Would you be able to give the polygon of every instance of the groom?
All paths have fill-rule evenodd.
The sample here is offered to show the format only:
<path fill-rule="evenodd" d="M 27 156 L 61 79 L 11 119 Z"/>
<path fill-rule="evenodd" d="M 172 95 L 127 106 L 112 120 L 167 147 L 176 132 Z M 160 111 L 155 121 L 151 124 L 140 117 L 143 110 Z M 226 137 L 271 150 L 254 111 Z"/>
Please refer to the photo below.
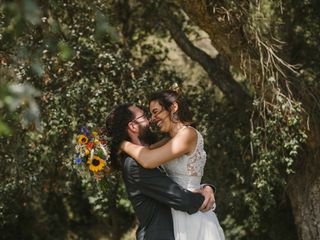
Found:
<path fill-rule="evenodd" d="M 145 169 L 129 156 L 124 156 L 119 160 L 113 163 L 113 167 L 121 167 L 126 190 L 129 198 L 132 204 L 140 224 L 136 234 L 137 240 L 174 240 L 173 225 L 172 217 L 170 208 L 187 212 L 190 214 L 197 212 L 198 210 L 207 211 L 211 208 L 214 202 L 214 197 L 212 187 L 208 185 L 203 188 L 201 193 L 194 193 L 184 189 L 172 180 L 162 171 L 158 168 L 152 169 Z M 131 104 L 117 106 L 107 119 L 107 128 L 112 137 L 112 142 L 120 143 L 124 140 L 128 140 L 136 144 L 143 145 L 149 145 L 152 141 L 152 134 L 149 127 L 149 122 L 143 110 Z"/>

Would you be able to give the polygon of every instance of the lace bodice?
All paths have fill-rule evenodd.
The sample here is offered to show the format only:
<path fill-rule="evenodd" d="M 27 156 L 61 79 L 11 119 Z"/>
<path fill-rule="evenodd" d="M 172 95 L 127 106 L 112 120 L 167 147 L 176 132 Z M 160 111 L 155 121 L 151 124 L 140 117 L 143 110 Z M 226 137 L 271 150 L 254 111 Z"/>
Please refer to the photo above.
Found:
<path fill-rule="evenodd" d="M 176 159 L 170 161 L 162 165 L 167 173 L 172 179 L 185 188 L 199 188 L 203 174 L 204 168 L 206 161 L 206 153 L 204 150 L 203 142 L 203 138 L 201 134 L 196 129 L 197 135 L 197 142 L 194 152 L 189 155 L 183 155 Z"/>

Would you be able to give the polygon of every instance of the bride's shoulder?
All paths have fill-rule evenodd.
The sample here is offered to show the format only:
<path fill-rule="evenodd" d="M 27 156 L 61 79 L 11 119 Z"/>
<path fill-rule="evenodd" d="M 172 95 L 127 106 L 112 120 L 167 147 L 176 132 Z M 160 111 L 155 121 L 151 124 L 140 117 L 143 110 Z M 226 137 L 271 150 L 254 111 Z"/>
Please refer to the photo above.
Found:
<path fill-rule="evenodd" d="M 188 127 L 185 127 L 178 132 L 177 136 L 180 138 L 185 138 L 186 140 L 193 141 L 197 139 L 197 130 L 195 128 L 187 126 Z"/>

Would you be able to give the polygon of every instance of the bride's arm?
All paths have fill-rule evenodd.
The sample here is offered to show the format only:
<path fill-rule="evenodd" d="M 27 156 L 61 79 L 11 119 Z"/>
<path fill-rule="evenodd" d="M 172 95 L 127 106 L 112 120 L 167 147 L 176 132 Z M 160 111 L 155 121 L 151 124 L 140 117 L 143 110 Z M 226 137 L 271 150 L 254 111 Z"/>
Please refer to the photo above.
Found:
<path fill-rule="evenodd" d="M 171 138 L 166 138 L 162 139 L 159 141 L 149 146 L 149 149 L 154 149 L 162 146 L 166 144 L 170 139 Z"/>
<path fill-rule="evenodd" d="M 189 153 L 192 149 L 197 138 L 196 132 L 192 129 L 186 129 L 181 131 L 164 145 L 158 148 L 154 149 L 149 149 L 146 147 L 140 146 L 127 141 L 123 142 L 121 146 L 121 149 L 137 161 L 145 168 L 154 168 L 160 166 L 160 165 L 176 158 L 182 155 Z"/>

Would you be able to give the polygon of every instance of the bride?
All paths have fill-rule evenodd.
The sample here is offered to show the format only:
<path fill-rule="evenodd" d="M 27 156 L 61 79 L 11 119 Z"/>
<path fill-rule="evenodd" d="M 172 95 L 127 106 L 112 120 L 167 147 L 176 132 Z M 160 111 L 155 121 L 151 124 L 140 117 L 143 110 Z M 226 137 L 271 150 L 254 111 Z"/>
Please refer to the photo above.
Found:
<path fill-rule="evenodd" d="M 191 122 L 191 116 L 187 105 L 179 94 L 174 91 L 169 90 L 156 93 L 151 97 L 149 104 L 151 115 L 151 120 L 156 124 L 160 131 L 168 134 L 169 138 L 163 140 L 149 147 L 139 146 L 125 140 L 121 145 L 121 150 L 125 152 L 137 161 L 145 168 L 155 168 L 161 165 L 172 179 L 185 188 L 191 190 L 200 188 L 200 185 L 206 160 L 206 153 L 203 147 L 203 137 L 196 129 L 190 126 Z M 181 211 L 171 209 L 173 218 L 175 240 L 224 240 L 224 233 L 214 212 L 212 211 L 204 212 L 200 212 L 190 215 Z"/>

